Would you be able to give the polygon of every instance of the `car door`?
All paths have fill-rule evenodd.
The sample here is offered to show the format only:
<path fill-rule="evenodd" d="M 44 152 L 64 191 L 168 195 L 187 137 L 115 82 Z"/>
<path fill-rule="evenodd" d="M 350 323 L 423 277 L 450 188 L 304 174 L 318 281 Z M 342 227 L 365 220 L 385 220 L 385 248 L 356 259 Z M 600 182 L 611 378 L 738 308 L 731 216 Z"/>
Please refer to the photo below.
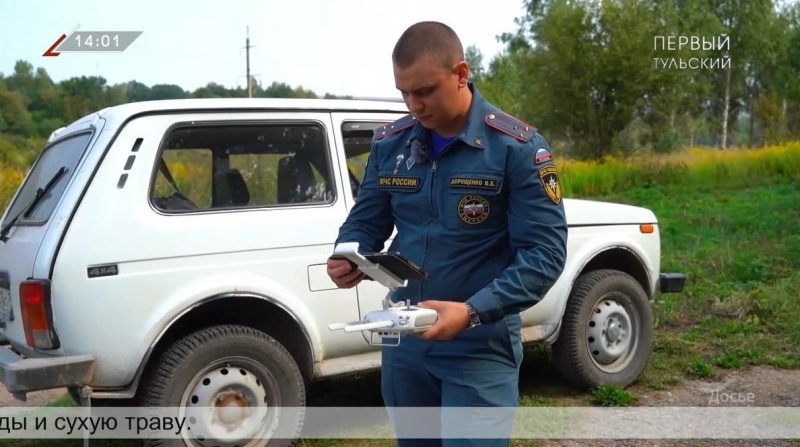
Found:
<path fill-rule="evenodd" d="M 55 267 L 63 277 L 84 281 L 71 306 L 57 307 L 61 318 L 79 318 L 79 313 L 106 305 L 107 295 L 103 289 L 113 278 L 115 303 L 125 306 L 130 327 L 119 327 L 120 340 L 145 347 L 153 336 L 153 326 L 141 323 L 153 321 L 154 308 L 161 317 L 179 313 L 196 300 L 223 293 L 242 292 L 264 296 L 288 310 L 310 336 L 324 344 L 317 349 L 327 357 L 341 356 L 354 349 L 353 337 L 340 331 L 329 331 L 329 324 L 359 319 L 357 291 L 336 288 L 326 274 L 326 262 L 347 209 L 341 185 L 329 113 L 316 112 L 252 110 L 173 113 L 136 118 L 123 128 L 116 143 L 121 149 L 109 153 L 104 164 L 111 167 L 98 172 L 62 248 L 62 262 Z M 87 279 L 84 265 L 117 264 L 120 274 L 103 281 Z M 102 226 L 89 224 L 99 216 L 135 216 Z M 132 151 L 135 147 L 136 160 L 125 174 L 127 180 L 117 188 L 121 170 Z M 84 244 L 84 240 L 110 241 L 106 244 Z M 169 200 L 179 193 L 189 200 Z M 163 158 L 167 176 L 158 169 Z M 150 293 L 142 293 L 143 287 L 158 288 Z M 76 340 L 78 348 L 92 340 Z"/>
<path fill-rule="evenodd" d="M 340 163 L 342 178 L 349 179 L 351 188 L 344 188 L 343 194 L 349 211 L 354 204 L 358 185 L 363 178 L 364 167 L 371 147 L 371 142 L 374 131 L 377 127 L 396 120 L 405 113 L 367 112 L 332 113 L 332 126 L 335 136 L 339 159 L 344 161 Z M 364 281 L 357 286 L 359 309 L 361 316 L 368 312 L 382 308 L 383 301 L 388 291 L 386 287 L 374 281 Z M 383 247 L 388 247 L 396 233 L 395 229 Z"/>

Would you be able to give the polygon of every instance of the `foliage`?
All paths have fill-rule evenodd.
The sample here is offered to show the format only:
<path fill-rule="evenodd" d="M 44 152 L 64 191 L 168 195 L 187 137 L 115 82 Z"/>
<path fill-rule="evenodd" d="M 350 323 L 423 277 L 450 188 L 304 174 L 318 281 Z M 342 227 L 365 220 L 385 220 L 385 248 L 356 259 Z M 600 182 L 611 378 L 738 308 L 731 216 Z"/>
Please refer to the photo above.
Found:
<path fill-rule="evenodd" d="M 124 84 L 108 85 L 103 77 L 89 76 L 74 77 L 57 83 L 52 80 L 43 68 L 35 69 L 28 61 L 17 61 L 13 72 L 5 77 L 0 72 L 0 166 L 12 167 L 19 170 L 27 168 L 41 149 L 51 132 L 95 111 L 111 106 L 129 102 L 166 99 L 226 97 L 247 97 L 247 91 L 242 88 L 227 88 L 213 82 L 192 92 L 185 91 L 177 85 L 158 84 L 150 87 L 133 80 Z M 267 87 L 254 82 L 253 95 L 257 97 L 282 97 L 315 98 L 319 95 L 300 86 L 292 87 L 285 83 L 274 82 Z M 326 93 L 323 98 L 348 98 Z M 0 182 L 7 183 L 9 178 L 4 174 Z M 0 195 L 6 193 L 0 186 Z"/>
<path fill-rule="evenodd" d="M 537 126 L 559 154 L 577 158 L 600 159 L 609 155 L 640 153 L 666 153 L 688 147 L 763 146 L 800 138 L 800 2 L 717 0 L 706 2 L 676 2 L 669 0 L 617 0 L 598 2 L 587 0 L 525 0 L 526 15 L 518 19 L 519 30 L 503 35 L 508 48 L 488 63 L 488 70 L 476 81 L 489 100 Z M 472 54 L 472 60 L 482 60 L 481 54 Z"/>
<path fill-rule="evenodd" d="M 642 188 L 660 188 L 678 185 L 690 185 L 696 188 L 714 189 L 734 186 L 743 187 L 763 185 L 778 181 L 796 181 L 800 176 L 800 140 L 758 149 L 734 149 L 722 151 L 699 148 L 692 148 L 668 154 L 636 155 L 625 158 L 616 158 L 608 156 L 601 160 L 580 160 L 564 157 L 556 157 L 564 196 L 570 198 L 583 198 L 609 194 L 619 191 Z M 209 202 L 210 175 L 207 171 L 207 160 L 186 157 L 178 159 L 167 158 L 168 165 L 176 183 L 183 193 L 199 204 Z M 256 172 L 277 161 L 272 159 L 256 163 L 243 161 L 237 167 L 247 179 L 252 194 L 265 203 L 272 201 L 275 195 L 275 183 L 269 178 L 259 177 Z M 0 161 L 0 209 L 4 208 L 23 179 L 25 171 L 20 165 Z M 19 140 L 29 148 L 26 152 L 34 153 L 39 148 L 32 144 L 43 143 L 37 139 Z M 157 184 L 157 190 L 171 191 L 171 187 L 165 184 Z M 0 154 L 6 143 L 0 140 Z M 357 164 L 352 167 L 357 170 L 361 165 Z"/>
<path fill-rule="evenodd" d="M 475 45 L 467 46 L 465 56 L 472 68 L 472 78 L 490 102 L 538 127 L 558 155 L 574 158 L 599 160 L 609 156 L 649 153 L 669 153 L 689 147 L 765 146 L 800 138 L 800 2 L 775 0 L 716 0 L 705 2 L 677 2 L 670 0 L 522 0 L 526 15 L 517 19 L 518 29 L 502 33 L 505 51 L 487 61 Z M 189 92 L 176 85 L 162 84 L 147 86 L 134 80 L 110 86 L 103 77 L 81 75 L 55 83 L 43 68 L 35 68 L 27 61 L 18 61 L 10 75 L 0 75 L 0 163 L 24 168 L 34 155 L 15 139 L 45 138 L 54 130 L 101 108 L 126 102 L 176 98 L 247 97 L 246 88 L 228 88 L 212 81 L 204 87 Z M 327 93 L 323 95 L 278 81 L 266 86 L 254 81 L 253 97 L 345 97 Z M 13 147 L 22 152 L 9 154 Z"/>
<path fill-rule="evenodd" d="M 648 207 L 659 217 L 663 255 L 662 270 L 687 273 L 687 288 L 682 294 L 657 296 L 653 303 L 657 328 L 655 354 L 641 382 L 657 389 L 677 382 L 680 377 L 711 377 L 717 369 L 759 364 L 799 368 L 800 360 L 796 347 L 800 342 L 800 219 L 800 72 L 800 2 L 717 0 L 698 2 L 660 0 L 523 0 L 527 13 L 517 21 L 520 29 L 502 34 L 507 49 L 487 62 L 474 46 L 467 51 L 476 84 L 490 101 L 538 128 L 554 147 L 565 196 L 623 202 Z M 92 112 L 122 102 L 191 97 L 246 97 L 245 89 L 229 89 L 213 82 L 190 93 L 174 85 L 147 86 L 135 81 L 109 86 L 103 78 L 82 76 L 55 83 L 44 70 L 20 60 L 10 75 L 0 76 L 0 209 L 4 209 L 50 132 Z M 665 49 L 657 45 L 656 36 L 697 37 L 707 41 L 726 35 L 730 44 L 722 49 Z M 256 83 L 253 90 L 256 97 L 317 97 L 315 92 L 278 82 L 265 87 Z M 664 68 L 664 61 L 688 62 L 692 59 L 731 60 L 730 68 Z M 630 404 L 630 394 L 604 387 L 592 393 L 598 404 Z M 170 163 L 180 185 L 188 187 L 195 166 Z M 390 440 L 369 442 L 300 441 L 304 445 L 391 445 Z M 123 441 L 109 441 L 103 445 L 128 445 Z"/>

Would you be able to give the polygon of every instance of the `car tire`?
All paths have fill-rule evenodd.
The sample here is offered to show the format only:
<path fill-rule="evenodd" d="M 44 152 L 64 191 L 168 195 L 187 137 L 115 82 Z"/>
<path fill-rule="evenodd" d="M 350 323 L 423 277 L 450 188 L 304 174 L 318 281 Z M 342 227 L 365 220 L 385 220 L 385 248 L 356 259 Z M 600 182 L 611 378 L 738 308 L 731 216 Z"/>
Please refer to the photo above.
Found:
<path fill-rule="evenodd" d="M 602 385 L 614 385 L 624 388 L 636 382 L 644 370 L 652 352 L 653 336 L 653 318 L 648 295 L 639 282 L 622 271 L 603 269 L 582 274 L 577 280 L 567 302 L 558 338 L 552 346 L 552 357 L 554 365 L 570 384 L 582 390 L 590 390 Z"/>
<path fill-rule="evenodd" d="M 269 335 L 249 327 L 235 325 L 212 326 L 181 338 L 165 350 L 149 373 L 141 391 L 140 405 L 145 407 L 167 407 L 175 409 L 183 414 L 175 416 L 185 421 L 187 437 L 174 436 L 166 439 L 147 439 L 145 444 L 153 447 L 185 447 L 186 446 L 240 445 L 240 446 L 257 447 L 292 446 L 302 427 L 306 395 L 305 383 L 295 360 L 282 345 Z M 228 425 L 227 428 L 234 427 L 233 433 L 220 430 L 225 423 L 238 424 L 230 418 L 230 406 L 249 408 L 250 416 L 238 421 L 239 425 Z M 280 439 L 270 439 L 269 433 L 260 430 L 276 430 L 276 421 L 280 420 Z M 228 405 L 226 412 L 219 411 L 217 405 Z M 200 411 L 203 409 L 213 408 L 213 411 Z M 222 433 L 222 438 L 213 436 Z M 214 442 L 215 439 L 225 442 Z"/>

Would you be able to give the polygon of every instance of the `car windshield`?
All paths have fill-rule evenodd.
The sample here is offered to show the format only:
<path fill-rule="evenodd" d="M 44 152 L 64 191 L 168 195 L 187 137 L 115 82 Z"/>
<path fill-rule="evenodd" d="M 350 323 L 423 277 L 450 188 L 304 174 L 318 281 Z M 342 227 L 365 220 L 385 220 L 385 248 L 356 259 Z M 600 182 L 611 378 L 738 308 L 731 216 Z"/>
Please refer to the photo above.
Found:
<path fill-rule="evenodd" d="M 64 191 L 92 137 L 92 132 L 85 132 L 59 141 L 45 148 L 35 164 L 8 211 L 0 227 L 4 227 L 36 199 L 37 191 L 44 188 L 60 169 L 65 168 L 64 172 L 38 202 L 36 206 L 25 216 L 20 216 L 15 224 L 30 223 L 42 223 L 47 221 Z"/>

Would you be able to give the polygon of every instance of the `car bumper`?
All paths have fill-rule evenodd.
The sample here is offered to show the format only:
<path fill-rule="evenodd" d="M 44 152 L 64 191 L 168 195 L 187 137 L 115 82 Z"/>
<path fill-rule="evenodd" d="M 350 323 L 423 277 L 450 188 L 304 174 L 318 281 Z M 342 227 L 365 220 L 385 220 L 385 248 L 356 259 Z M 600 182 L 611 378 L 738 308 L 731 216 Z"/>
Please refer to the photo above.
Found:
<path fill-rule="evenodd" d="M 678 273 L 663 273 L 659 275 L 658 286 L 659 292 L 663 294 L 672 293 L 679 293 L 683 291 L 686 279 L 685 275 Z"/>
<path fill-rule="evenodd" d="M 19 400 L 25 401 L 27 392 L 78 386 L 88 384 L 94 373 L 95 360 L 92 356 L 86 355 L 40 358 L 24 358 L 9 349 L 0 348 L 0 379 L 10 393 Z"/>

